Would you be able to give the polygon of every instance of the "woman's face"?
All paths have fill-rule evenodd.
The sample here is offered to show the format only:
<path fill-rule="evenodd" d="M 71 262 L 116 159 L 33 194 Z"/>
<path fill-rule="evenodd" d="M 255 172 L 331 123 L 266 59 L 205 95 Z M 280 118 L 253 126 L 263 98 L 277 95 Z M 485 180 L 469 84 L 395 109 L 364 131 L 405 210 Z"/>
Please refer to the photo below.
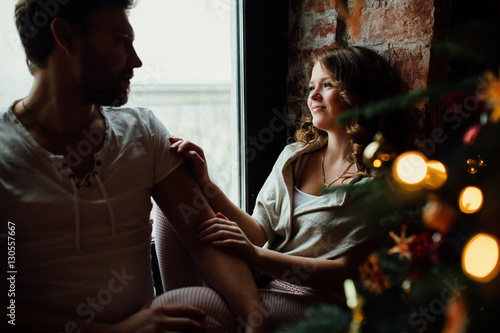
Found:
<path fill-rule="evenodd" d="M 318 128 L 325 131 L 338 127 L 336 120 L 338 116 L 344 112 L 346 108 L 342 102 L 342 99 L 336 84 L 323 69 L 320 63 L 317 61 L 313 68 L 309 86 L 308 107 L 311 112 L 313 120 L 313 125 Z"/>

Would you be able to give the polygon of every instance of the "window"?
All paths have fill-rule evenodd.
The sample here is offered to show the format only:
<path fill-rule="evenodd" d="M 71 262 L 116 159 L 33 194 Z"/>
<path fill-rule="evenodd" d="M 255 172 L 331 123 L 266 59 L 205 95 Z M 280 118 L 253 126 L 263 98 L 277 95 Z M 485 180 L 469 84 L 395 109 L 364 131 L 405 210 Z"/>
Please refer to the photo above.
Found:
<path fill-rule="evenodd" d="M 152 109 L 158 118 L 164 123 L 171 133 L 197 143 L 204 148 L 212 178 L 235 203 L 239 203 L 239 161 L 238 100 L 237 21 L 236 0 L 142 0 L 131 10 L 130 19 L 136 34 L 135 48 L 143 63 L 143 67 L 135 70 L 135 76 L 131 83 L 131 93 L 127 106 L 144 106 Z M 17 33 L 13 17 L 16 0 L 5 0 L 0 3 L 0 25 L 3 33 L 0 37 L 0 58 L 3 62 L 0 78 L 0 107 L 7 107 L 16 99 L 24 97 L 30 89 L 33 79 L 26 66 L 24 52 Z"/>
<path fill-rule="evenodd" d="M 17 0 L 5 0 L 0 3 L 0 31 L 3 31 L 0 35 L 0 59 L 2 59 L 2 68 L 0 72 L 0 108 L 9 107 L 14 100 L 24 97 L 30 90 L 33 79 L 28 70 L 25 60 L 25 55 L 15 26 L 14 17 L 14 10 Z"/>

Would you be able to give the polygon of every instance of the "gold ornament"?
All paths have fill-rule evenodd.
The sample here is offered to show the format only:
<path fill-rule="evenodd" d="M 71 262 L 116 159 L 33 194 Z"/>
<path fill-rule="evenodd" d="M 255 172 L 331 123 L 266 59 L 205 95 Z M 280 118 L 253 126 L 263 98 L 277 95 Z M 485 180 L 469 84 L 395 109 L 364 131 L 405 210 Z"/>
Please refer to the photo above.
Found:
<path fill-rule="evenodd" d="M 366 146 L 363 152 L 363 160 L 364 164 L 370 168 L 379 168 L 383 166 L 383 164 L 391 160 L 395 157 L 395 154 L 389 146 L 385 142 L 383 135 L 379 131 L 374 137 L 374 141 Z"/>
<path fill-rule="evenodd" d="M 427 227 L 433 230 L 435 230 L 441 233 L 446 233 L 457 219 L 458 215 L 455 209 L 448 205 L 443 203 L 435 197 L 431 197 L 426 204 L 422 209 L 422 219 Z"/>
<path fill-rule="evenodd" d="M 479 170 L 480 169 L 487 166 L 485 162 L 481 158 L 480 156 L 475 157 L 477 158 L 473 158 L 467 159 L 466 163 L 467 165 L 467 172 L 474 175 L 475 174 L 477 174 Z"/>
<path fill-rule="evenodd" d="M 382 271 L 380 269 L 379 264 L 377 260 L 374 255 L 370 255 L 365 263 L 363 263 L 359 270 L 361 279 L 364 284 L 372 291 L 377 294 L 381 294 L 383 290 L 388 290 L 391 286 L 389 281 Z"/>
<path fill-rule="evenodd" d="M 414 239 L 416 237 L 413 235 L 407 238 L 406 235 L 406 225 L 403 225 L 401 229 L 401 236 L 397 236 L 393 231 L 389 232 L 389 234 L 393 239 L 396 243 L 396 245 L 392 248 L 388 250 L 388 254 L 392 254 L 399 253 L 399 257 L 401 258 L 406 257 L 409 261 L 411 258 L 411 254 L 409 246 Z"/>

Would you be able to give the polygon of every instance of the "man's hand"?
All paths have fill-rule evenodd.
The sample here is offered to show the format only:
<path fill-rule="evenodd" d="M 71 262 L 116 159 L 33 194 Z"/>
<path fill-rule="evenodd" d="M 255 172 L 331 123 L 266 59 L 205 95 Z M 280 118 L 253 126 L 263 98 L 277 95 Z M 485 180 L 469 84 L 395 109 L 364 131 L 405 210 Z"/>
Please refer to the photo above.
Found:
<path fill-rule="evenodd" d="M 193 307 L 185 306 L 168 305 L 154 307 L 142 310 L 123 321 L 112 326 L 109 332 L 114 333 L 146 333 L 169 332 L 185 332 L 194 333 L 205 332 L 206 328 L 204 322 L 205 313 L 201 310 Z"/>

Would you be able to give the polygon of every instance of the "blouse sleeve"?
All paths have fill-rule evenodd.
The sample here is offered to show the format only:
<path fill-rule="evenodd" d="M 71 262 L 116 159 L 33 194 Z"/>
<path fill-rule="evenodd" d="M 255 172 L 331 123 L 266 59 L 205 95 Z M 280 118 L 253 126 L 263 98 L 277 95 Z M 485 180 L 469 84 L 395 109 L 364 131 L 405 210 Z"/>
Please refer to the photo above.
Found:
<path fill-rule="evenodd" d="M 284 171 L 284 166 L 287 161 L 294 150 L 294 145 L 287 145 L 278 158 L 271 172 L 259 193 L 257 197 L 255 206 L 252 216 L 259 222 L 266 234 L 268 241 L 264 247 L 268 247 L 272 245 L 277 237 L 286 239 L 289 235 L 288 231 L 289 227 L 291 203 L 288 194 L 287 178 L 289 183 L 292 177 L 291 170 Z"/>

